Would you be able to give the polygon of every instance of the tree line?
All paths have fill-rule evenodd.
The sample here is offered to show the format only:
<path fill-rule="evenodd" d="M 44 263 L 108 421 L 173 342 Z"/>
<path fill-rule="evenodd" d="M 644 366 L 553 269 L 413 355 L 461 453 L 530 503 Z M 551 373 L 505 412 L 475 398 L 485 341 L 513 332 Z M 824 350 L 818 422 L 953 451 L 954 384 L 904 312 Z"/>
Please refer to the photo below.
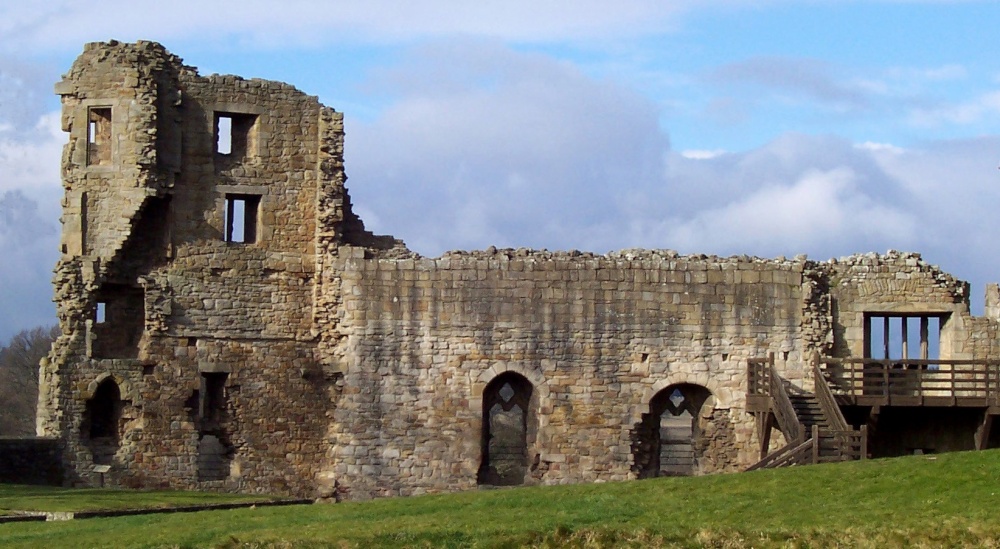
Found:
<path fill-rule="evenodd" d="M 38 391 L 39 361 L 48 354 L 52 342 L 59 334 L 58 326 L 25 329 L 12 337 L 8 344 L 0 348 L 0 436 L 31 436 L 35 434 L 35 422 Z"/>

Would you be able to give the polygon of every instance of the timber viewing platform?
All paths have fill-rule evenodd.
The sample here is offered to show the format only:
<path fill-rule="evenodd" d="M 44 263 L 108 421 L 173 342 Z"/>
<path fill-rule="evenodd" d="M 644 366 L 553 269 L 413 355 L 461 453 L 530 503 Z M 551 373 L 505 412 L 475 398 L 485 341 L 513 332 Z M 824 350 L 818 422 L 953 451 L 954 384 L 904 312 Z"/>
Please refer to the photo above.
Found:
<path fill-rule="evenodd" d="M 992 418 L 1000 413 L 1000 361 L 961 359 L 911 359 L 829 358 L 814 354 L 809 361 L 814 387 L 799 387 L 783 378 L 775 367 L 773 356 L 748 360 L 747 411 L 755 414 L 761 461 L 750 468 L 757 468 L 869 458 L 869 436 L 879 429 L 890 434 L 894 444 L 901 444 L 904 451 L 936 451 L 933 447 L 925 450 L 919 430 L 924 428 L 914 423 L 916 431 L 906 435 L 900 426 L 879 419 L 886 410 L 913 410 L 906 415 L 921 425 L 928 419 L 924 416 L 909 416 L 918 410 L 951 409 L 975 416 L 947 416 L 957 421 L 953 426 L 956 433 L 968 431 L 969 443 L 952 443 L 958 449 L 983 449 L 991 445 Z M 787 445 L 774 451 L 770 446 L 772 428 L 782 432 Z"/>
<path fill-rule="evenodd" d="M 821 358 L 822 375 L 839 404 L 853 406 L 908 406 L 993 408 L 1000 405 L 1000 361 L 992 360 L 897 359 L 847 359 Z"/>

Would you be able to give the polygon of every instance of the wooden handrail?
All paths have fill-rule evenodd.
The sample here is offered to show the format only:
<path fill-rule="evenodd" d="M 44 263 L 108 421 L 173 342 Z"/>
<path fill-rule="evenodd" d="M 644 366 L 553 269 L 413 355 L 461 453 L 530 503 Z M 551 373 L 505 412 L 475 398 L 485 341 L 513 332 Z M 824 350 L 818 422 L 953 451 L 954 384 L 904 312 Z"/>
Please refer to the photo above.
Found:
<path fill-rule="evenodd" d="M 1000 361 L 960 359 L 940 360 L 897 360 L 846 358 L 847 359 L 823 358 L 818 361 L 824 367 L 826 375 L 834 384 L 831 392 L 836 396 L 859 397 L 880 397 L 887 401 L 893 397 L 971 398 L 989 401 L 994 404 L 1000 403 Z"/>
<path fill-rule="evenodd" d="M 746 469 L 746 471 L 750 471 L 767 468 L 774 468 L 778 467 L 805 463 L 805 457 L 813 452 L 814 439 L 806 440 L 795 440 L 787 444 L 781 448 L 771 453 L 763 459 Z"/>
<path fill-rule="evenodd" d="M 851 429 L 842 413 L 839 406 L 836 402 L 835 397 L 828 384 L 825 377 L 819 367 L 819 357 L 817 352 L 811 361 L 813 366 L 814 384 L 814 393 L 821 408 L 834 430 L 841 431 L 847 431 Z"/>
<path fill-rule="evenodd" d="M 785 435 L 787 440 L 797 440 L 804 437 L 803 427 L 798 418 L 783 382 L 782 378 L 778 375 L 774 365 L 773 354 L 769 356 L 768 366 L 770 381 L 770 394 L 772 405 L 772 410 L 777 421 L 780 429 Z"/>

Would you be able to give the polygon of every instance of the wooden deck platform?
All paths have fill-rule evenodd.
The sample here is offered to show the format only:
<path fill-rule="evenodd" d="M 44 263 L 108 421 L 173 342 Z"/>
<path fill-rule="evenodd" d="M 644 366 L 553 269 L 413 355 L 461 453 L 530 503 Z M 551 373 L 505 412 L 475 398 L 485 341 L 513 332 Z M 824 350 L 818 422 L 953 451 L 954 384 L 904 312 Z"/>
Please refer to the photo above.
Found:
<path fill-rule="evenodd" d="M 840 405 L 917 407 L 922 406 L 987 408 L 1000 410 L 1000 361 L 972 360 L 891 360 L 822 358 L 821 369 L 831 391 Z"/>

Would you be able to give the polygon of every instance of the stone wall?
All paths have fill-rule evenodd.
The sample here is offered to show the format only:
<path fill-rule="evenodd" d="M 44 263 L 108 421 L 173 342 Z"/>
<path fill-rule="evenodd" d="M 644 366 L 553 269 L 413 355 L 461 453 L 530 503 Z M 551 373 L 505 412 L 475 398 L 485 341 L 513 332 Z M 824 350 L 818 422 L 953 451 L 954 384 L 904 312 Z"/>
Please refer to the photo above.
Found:
<path fill-rule="evenodd" d="M 50 438 L 18 438 L 0 437 L 0 483 L 55 485 L 61 484 L 63 478 L 60 448 L 58 439 Z"/>
<path fill-rule="evenodd" d="M 939 314 L 942 356 L 983 357 L 995 354 L 998 319 L 969 316 L 967 286 L 911 254 L 862 255 L 829 262 L 780 258 L 681 256 L 671 251 L 626 250 L 603 255 L 518 249 L 450 253 L 433 259 L 418 256 L 393 237 L 372 235 L 352 211 L 345 185 L 343 116 L 287 84 L 228 76 L 202 76 L 156 43 L 90 44 L 57 87 L 69 140 L 63 155 L 64 200 L 62 254 L 54 276 L 61 334 L 41 368 L 38 433 L 58 439 L 70 484 L 96 484 L 95 464 L 110 465 L 109 485 L 267 492 L 342 499 L 460 490 L 491 482 L 556 483 L 617 480 L 660 474 L 660 413 L 671 406 L 686 407 L 693 437 L 683 445 L 691 460 L 676 470 L 703 473 L 740 470 L 758 458 L 754 416 L 746 411 L 747 359 L 774 354 L 779 372 L 796 390 L 812 390 L 812 374 L 805 358 L 813 352 L 842 357 L 861 356 L 870 314 Z M 489 462 L 491 407 L 500 405 L 523 461 L 507 456 L 503 467 L 525 478 L 512 479 Z M 506 384 L 514 396 L 491 392 Z"/>
<path fill-rule="evenodd" d="M 530 380 L 540 394 L 536 416 L 539 430 L 528 460 L 546 472 L 536 480 L 546 483 L 626 479 L 631 475 L 633 432 L 657 392 L 684 382 L 706 387 L 714 397 L 709 411 L 712 441 L 701 469 L 705 472 L 730 471 L 753 461 L 753 427 L 745 411 L 745 359 L 773 352 L 782 354 L 782 364 L 802 361 L 798 333 L 802 315 L 802 261 L 681 257 L 669 252 L 628 252 L 606 256 L 503 250 L 414 260 L 348 258 L 333 266 L 342 280 L 340 324 L 344 337 L 344 394 L 335 414 L 332 460 L 337 479 L 355 495 L 400 495 L 475 486 L 479 464 L 483 388 L 498 374 L 513 370 Z"/>

